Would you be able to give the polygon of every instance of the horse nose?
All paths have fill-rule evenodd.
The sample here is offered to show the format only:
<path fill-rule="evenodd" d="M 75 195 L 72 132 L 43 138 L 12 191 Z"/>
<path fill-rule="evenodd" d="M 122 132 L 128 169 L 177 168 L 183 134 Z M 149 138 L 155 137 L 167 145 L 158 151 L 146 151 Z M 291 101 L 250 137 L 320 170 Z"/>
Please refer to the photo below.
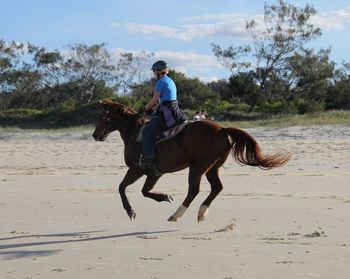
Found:
<path fill-rule="evenodd" d="M 96 132 L 95 131 L 92 135 L 92 137 L 96 140 L 94 141 L 98 141 L 98 137 Z"/>

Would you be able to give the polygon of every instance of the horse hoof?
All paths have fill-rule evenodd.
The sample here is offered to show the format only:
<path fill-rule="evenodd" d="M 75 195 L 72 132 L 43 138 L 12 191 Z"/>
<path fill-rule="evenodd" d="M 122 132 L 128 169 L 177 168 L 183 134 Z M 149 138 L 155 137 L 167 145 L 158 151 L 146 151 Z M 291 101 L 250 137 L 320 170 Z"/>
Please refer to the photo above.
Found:
<path fill-rule="evenodd" d="M 206 205 L 201 205 L 199 210 L 197 219 L 198 223 L 204 220 L 205 220 L 205 219 L 207 216 L 209 209 Z"/>
<path fill-rule="evenodd" d="M 168 195 L 165 195 L 165 201 L 169 202 L 170 203 L 174 203 L 174 198 L 173 200 L 172 196 Z"/>
<path fill-rule="evenodd" d="M 168 218 L 168 221 L 171 222 L 176 222 L 179 220 L 173 216 L 172 216 Z"/>
<path fill-rule="evenodd" d="M 128 215 L 131 221 L 134 221 L 136 217 L 136 213 L 132 210 L 128 212 Z"/>
<path fill-rule="evenodd" d="M 183 205 L 181 205 L 177 210 L 168 220 L 168 221 L 173 222 L 179 221 L 178 220 L 179 218 L 183 216 L 183 215 L 187 209 L 188 208 Z"/>

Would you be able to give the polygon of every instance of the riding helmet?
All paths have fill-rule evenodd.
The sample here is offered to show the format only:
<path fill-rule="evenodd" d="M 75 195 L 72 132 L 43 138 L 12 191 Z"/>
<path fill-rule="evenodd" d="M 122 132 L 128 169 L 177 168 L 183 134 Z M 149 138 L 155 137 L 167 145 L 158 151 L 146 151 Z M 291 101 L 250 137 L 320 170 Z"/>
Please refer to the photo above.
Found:
<path fill-rule="evenodd" d="M 152 71 L 159 70 L 161 71 L 168 68 L 168 64 L 164 61 L 162 60 L 158 60 L 160 61 L 157 61 L 153 64 L 151 69 Z"/>

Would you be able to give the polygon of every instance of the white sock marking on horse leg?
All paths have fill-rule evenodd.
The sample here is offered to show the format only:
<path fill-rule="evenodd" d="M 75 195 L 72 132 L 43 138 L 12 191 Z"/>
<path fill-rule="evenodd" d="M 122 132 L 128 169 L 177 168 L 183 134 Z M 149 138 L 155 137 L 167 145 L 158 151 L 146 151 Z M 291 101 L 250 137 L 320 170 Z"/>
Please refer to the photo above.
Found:
<path fill-rule="evenodd" d="M 201 205 L 199 209 L 198 216 L 198 222 L 200 222 L 204 220 L 206 218 L 209 211 L 209 210 L 208 206 L 204 205 Z"/>
<path fill-rule="evenodd" d="M 177 210 L 168 220 L 169 221 L 176 222 L 179 218 L 183 216 L 183 215 L 187 209 L 188 208 L 183 205 L 181 205 Z"/>

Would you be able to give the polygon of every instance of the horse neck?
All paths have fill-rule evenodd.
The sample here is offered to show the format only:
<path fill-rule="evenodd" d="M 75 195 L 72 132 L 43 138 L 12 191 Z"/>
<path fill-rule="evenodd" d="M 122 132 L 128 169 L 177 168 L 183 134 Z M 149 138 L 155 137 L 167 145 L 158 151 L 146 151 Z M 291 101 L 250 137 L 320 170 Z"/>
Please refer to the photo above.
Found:
<path fill-rule="evenodd" d="M 133 142 L 137 135 L 138 129 L 138 124 L 136 120 L 137 119 L 133 119 L 129 118 L 124 121 L 121 124 L 118 130 L 119 130 L 121 137 L 124 142 L 125 145 L 130 142 Z"/>

